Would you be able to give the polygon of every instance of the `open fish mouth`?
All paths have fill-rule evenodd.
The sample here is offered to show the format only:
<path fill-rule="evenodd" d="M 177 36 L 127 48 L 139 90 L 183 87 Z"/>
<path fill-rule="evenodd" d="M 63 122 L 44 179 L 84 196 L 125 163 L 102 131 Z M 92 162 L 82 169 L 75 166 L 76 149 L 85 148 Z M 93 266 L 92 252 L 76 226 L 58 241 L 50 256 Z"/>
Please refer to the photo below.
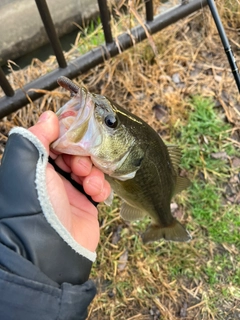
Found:
<path fill-rule="evenodd" d="M 87 95 L 88 93 L 86 89 L 82 87 L 83 88 L 79 88 L 78 92 L 73 96 L 73 98 L 57 111 L 57 115 L 62 124 L 65 128 L 67 130 L 71 127 L 72 123 L 77 119 L 80 121 L 84 121 L 84 117 L 86 119 L 88 116 L 89 112 L 86 107 Z"/>
<path fill-rule="evenodd" d="M 68 79 L 62 76 L 58 81 L 60 85 L 67 89 L 71 92 L 72 98 L 62 107 L 56 113 L 59 119 L 60 132 L 59 137 L 51 146 L 54 150 L 61 152 L 65 152 L 68 148 L 68 153 L 81 155 L 85 156 L 89 156 L 90 143 L 94 140 L 96 140 L 95 137 L 100 132 L 96 132 L 96 123 L 94 117 L 94 108 L 95 106 L 92 95 L 86 88 L 77 86 L 73 83 Z M 73 149 L 69 150 L 69 145 L 72 145 Z"/>

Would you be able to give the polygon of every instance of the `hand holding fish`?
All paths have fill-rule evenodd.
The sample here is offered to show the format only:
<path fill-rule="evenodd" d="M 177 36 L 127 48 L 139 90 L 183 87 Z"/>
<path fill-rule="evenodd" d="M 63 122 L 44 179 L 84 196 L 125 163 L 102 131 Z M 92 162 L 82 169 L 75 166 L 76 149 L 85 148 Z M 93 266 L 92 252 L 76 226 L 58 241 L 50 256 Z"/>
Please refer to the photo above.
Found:
<path fill-rule="evenodd" d="M 48 193 L 54 210 L 63 226 L 65 227 L 75 240 L 85 248 L 93 252 L 95 251 L 99 240 L 99 233 L 98 212 L 96 207 L 87 199 L 85 195 L 76 190 L 69 181 L 57 173 L 51 164 L 47 164 L 46 173 L 46 181 Z M 72 156 L 54 153 L 50 151 L 50 156 L 61 169 L 66 172 L 71 172 L 72 179 L 83 185 L 84 191 L 91 196 L 94 201 L 99 202 L 106 200 L 111 191 L 109 183 L 104 179 L 104 175 L 100 170 L 93 166 L 89 157 Z M 53 112 L 48 111 L 42 114 L 38 123 L 29 129 L 43 144 L 48 152 L 50 143 L 58 137 L 59 133 L 59 125 L 57 117 Z"/>
<path fill-rule="evenodd" d="M 110 186 L 105 180 L 103 173 L 92 165 L 91 158 L 66 155 L 51 152 L 49 146 L 59 135 L 59 123 L 56 115 L 52 112 L 46 112 L 40 117 L 39 122 L 28 130 L 21 127 L 15 127 L 10 132 L 0 164 L 0 272 L 0 296 L 4 296 L 6 308 L 1 313 L 5 319 L 16 317 L 23 319 L 33 318 L 37 313 L 42 320 L 47 317 L 54 318 L 60 313 L 64 314 L 65 318 L 86 317 L 88 305 L 96 293 L 94 283 L 88 280 L 92 265 L 96 257 L 96 249 L 99 238 L 99 227 L 96 206 L 96 202 L 104 201 L 110 192 Z"/>
<path fill-rule="evenodd" d="M 0 250 L 2 244 L 16 252 L 18 261 L 18 255 L 28 260 L 51 279 L 60 284 L 64 282 L 75 284 L 84 283 L 88 279 L 92 264 L 96 257 L 96 249 L 99 239 L 99 233 L 98 212 L 95 205 L 99 202 L 106 200 L 110 193 L 111 189 L 102 172 L 94 166 L 88 157 L 65 155 L 61 153 L 51 152 L 49 145 L 59 137 L 59 122 L 57 117 L 53 112 L 49 111 L 42 114 L 37 124 L 29 129 L 18 127 L 13 128 L 10 132 L 3 156 L 1 160 L 0 172 Z"/>

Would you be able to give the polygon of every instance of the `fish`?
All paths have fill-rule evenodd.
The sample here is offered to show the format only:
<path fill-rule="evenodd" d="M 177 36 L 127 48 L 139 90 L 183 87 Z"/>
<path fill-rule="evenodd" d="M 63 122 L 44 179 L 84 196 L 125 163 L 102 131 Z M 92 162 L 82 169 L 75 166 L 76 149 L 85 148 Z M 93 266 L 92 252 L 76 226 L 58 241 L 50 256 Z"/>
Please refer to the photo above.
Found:
<path fill-rule="evenodd" d="M 179 165 L 181 158 L 181 149 L 174 145 L 166 145 L 160 136 L 153 128 L 140 118 L 121 107 L 103 95 L 91 93 L 84 87 L 80 87 L 64 76 L 58 79 L 58 84 L 71 92 L 72 98 L 57 111 L 60 128 L 59 138 L 52 143 L 51 148 L 62 153 L 90 157 L 93 164 L 103 172 L 112 189 L 123 201 L 120 210 L 120 215 L 124 220 L 131 221 L 142 219 L 146 216 L 151 217 L 151 222 L 142 236 L 142 242 L 146 243 L 163 239 L 170 241 L 186 242 L 191 240 L 191 236 L 184 226 L 172 215 L 170 207 L 172 197 L 190 185 L 189 178 L 179 176 Z"/>

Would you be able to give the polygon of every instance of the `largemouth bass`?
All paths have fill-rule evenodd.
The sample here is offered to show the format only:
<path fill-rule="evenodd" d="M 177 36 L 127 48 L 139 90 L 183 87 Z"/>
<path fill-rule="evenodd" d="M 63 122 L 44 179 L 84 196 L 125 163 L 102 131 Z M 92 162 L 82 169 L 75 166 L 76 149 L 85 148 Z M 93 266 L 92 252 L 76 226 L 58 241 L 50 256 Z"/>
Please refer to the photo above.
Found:
<path fill-rule="evenodd" d="M 176 241 L 188 241 L 192 238 L 185 229 L 171 214 L 170 203 L 173 195 L 179 192 L 189 185 L 189 180 L 178 175 L 178 168 L 181 155 L 180 149 L 174 145 L 166 146 L 158 134 L 144 121 L 121 107 L 104 96 L 91 93 L 83 87 L 79 87 L 67 78 L 61 76 L 57 82 L 72 93 L 72 98 L 57 113 L 60 125 L 60 136 L 52 145 L 53 149 L 60 152 L 73 155 L 89 156 L 96 167 L 103 171 L 112 188 L 124 201 L 119 212 L 123 219 L 130 221 L 141 219 L 148 214 L 151 218 L 152 222 L 142 237 L 144 243 L 161 239 Z"/>

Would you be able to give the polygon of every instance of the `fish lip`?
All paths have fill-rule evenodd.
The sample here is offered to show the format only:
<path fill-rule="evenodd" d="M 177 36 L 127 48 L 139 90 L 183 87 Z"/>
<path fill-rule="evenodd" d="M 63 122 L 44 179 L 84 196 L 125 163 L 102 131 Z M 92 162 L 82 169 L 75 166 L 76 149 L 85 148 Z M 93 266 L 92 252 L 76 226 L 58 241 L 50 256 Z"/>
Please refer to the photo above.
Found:
<path fill-rule="evenodd" d="M 80 87 L 76 96 L 78 99 L 80 103 L 79 104 L 79 108 L 77 115 L 78 121 L 79 119 L 80 118 L 81 118 L 84 111 L 86 107 L 87 97 L 89 92 L 88 92 L 86 88 L 82 87 Z M 81 109 L 81 112 L 78 112 L 80 111 Z"/>
<path fill-rule="evenodd" d="M 77 112 L 77 117 L 76 121 L 80 124 L 88 120 L 89 120 L 93 113 L 95 108 L 94 107 L 94 103 L 92 98 L 92 94 L 84 87 L 80 87 L 77 96 L 79 100 L 80 100 L 78 114 Z"/>

